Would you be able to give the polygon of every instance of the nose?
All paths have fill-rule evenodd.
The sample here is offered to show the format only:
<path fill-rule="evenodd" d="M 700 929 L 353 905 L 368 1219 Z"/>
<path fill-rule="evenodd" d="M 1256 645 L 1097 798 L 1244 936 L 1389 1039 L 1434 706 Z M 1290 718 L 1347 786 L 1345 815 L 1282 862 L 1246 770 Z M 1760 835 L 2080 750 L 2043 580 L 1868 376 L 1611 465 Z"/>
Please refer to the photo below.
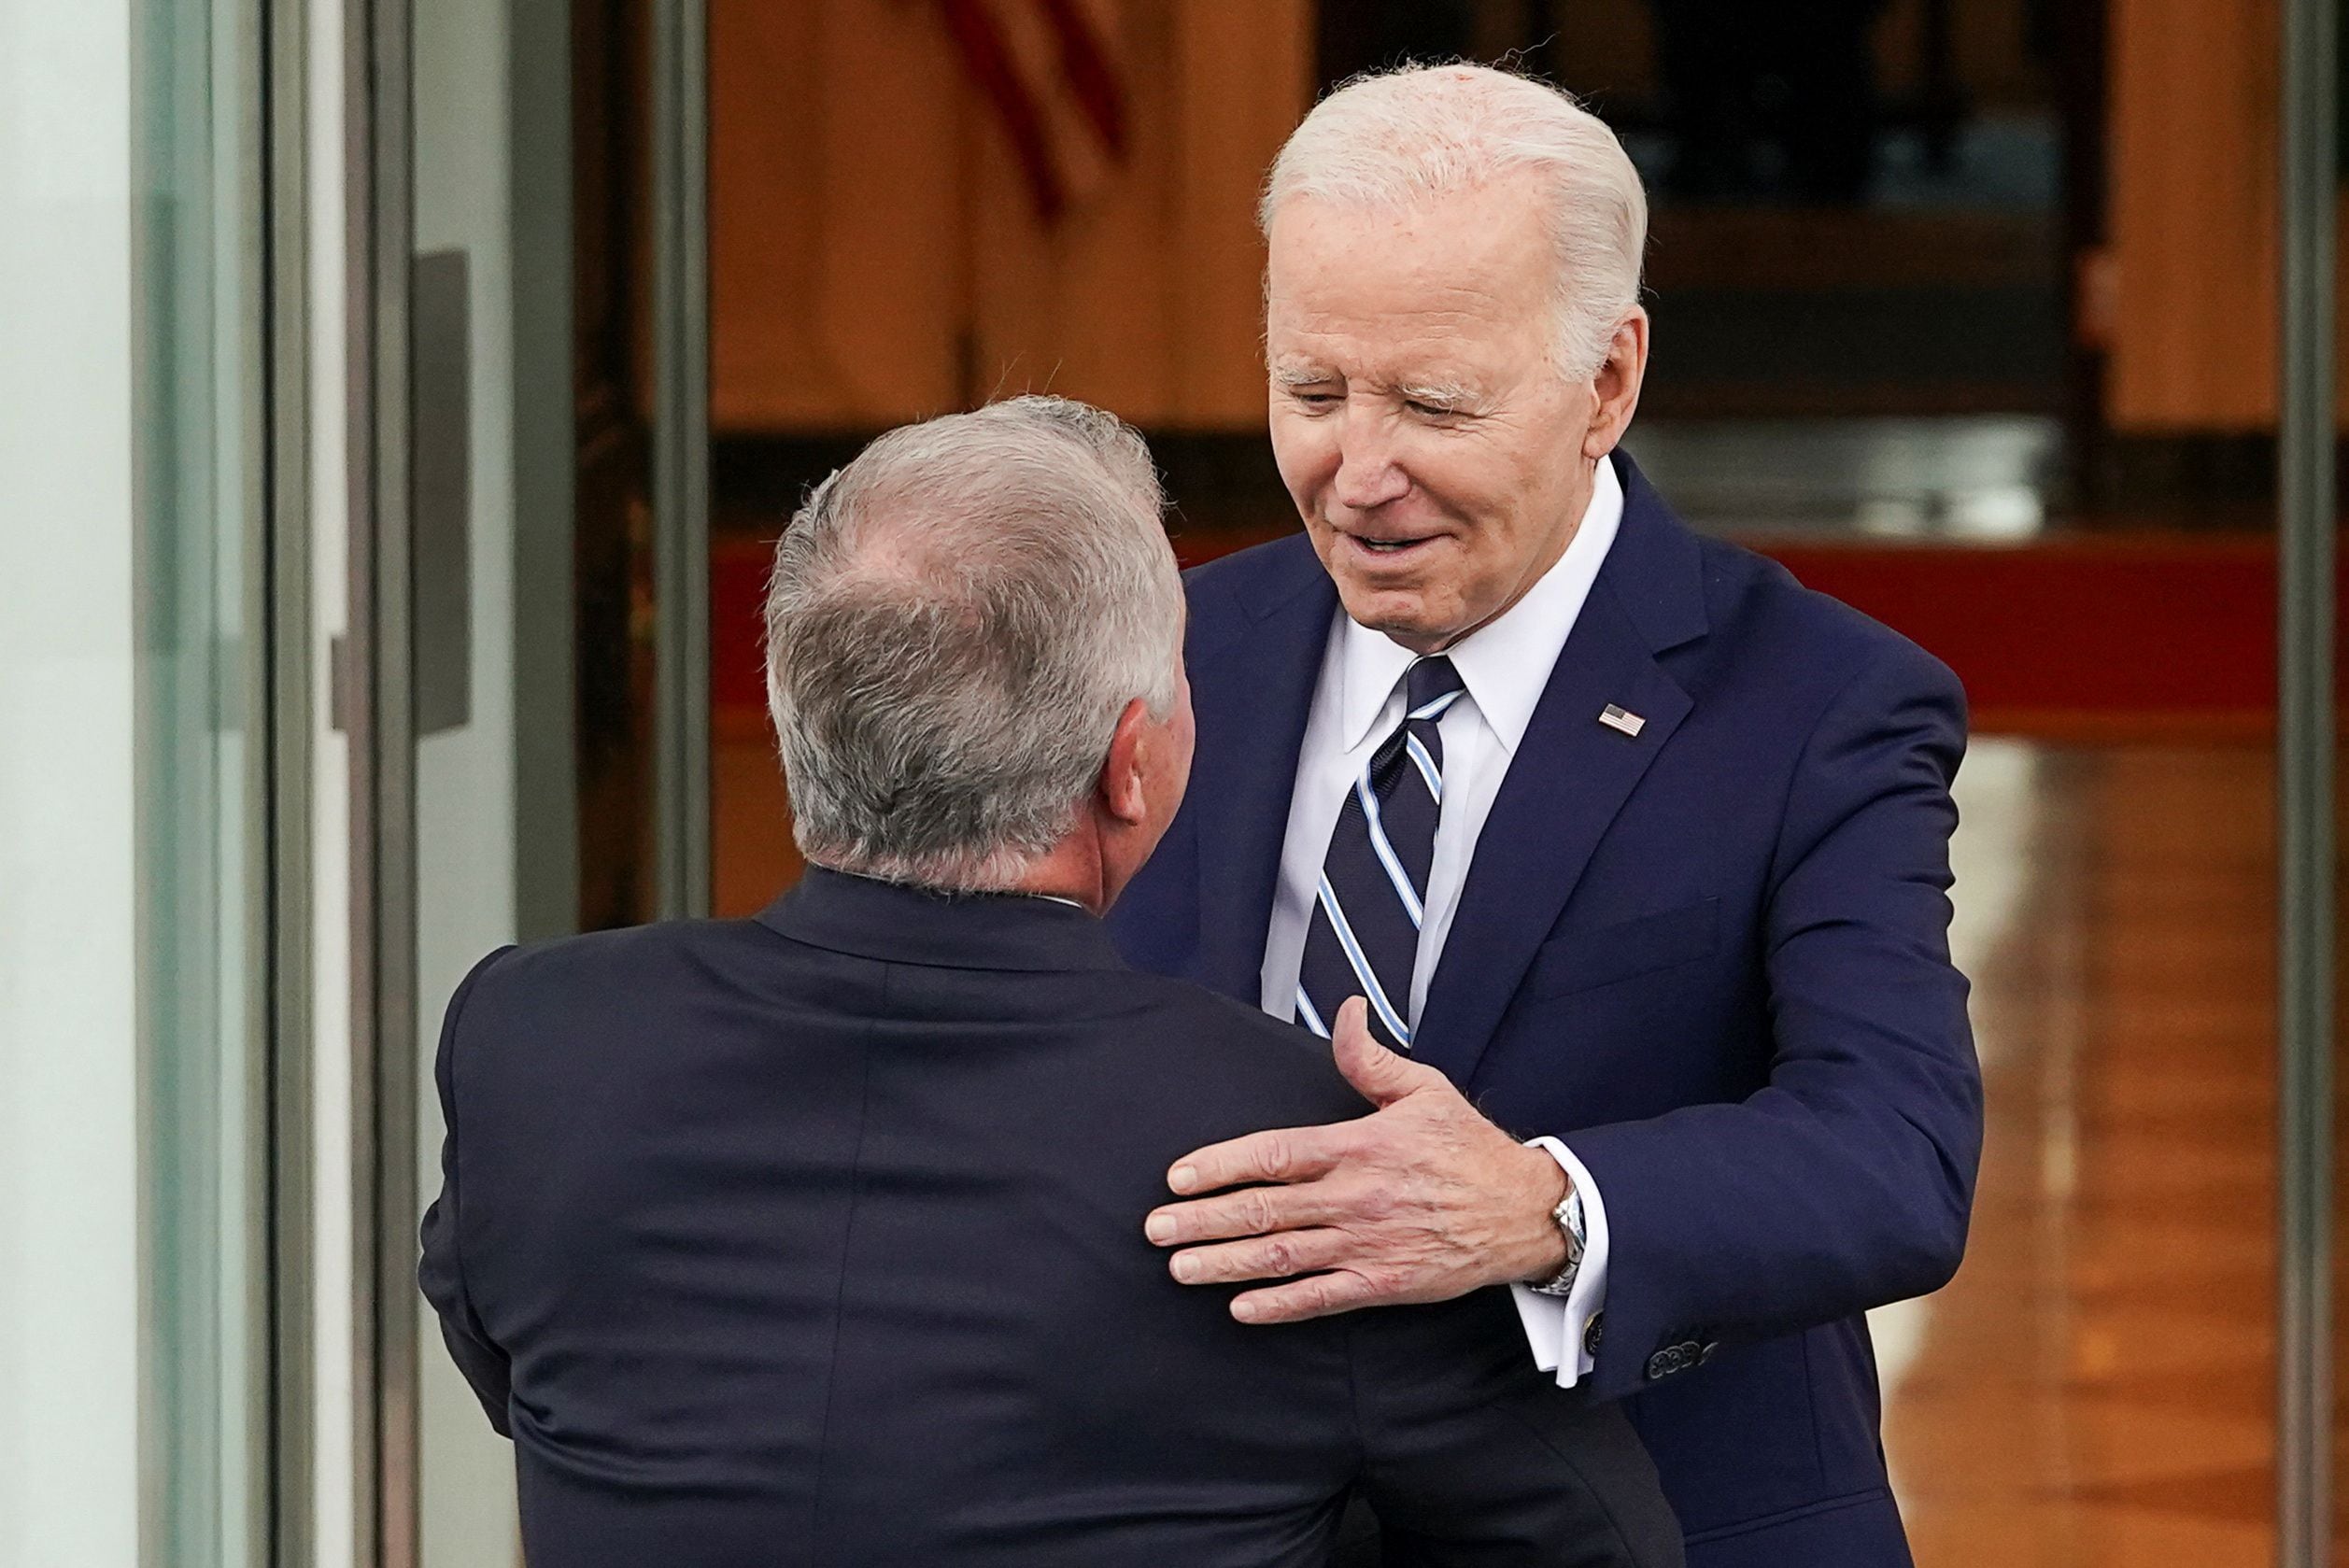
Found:
<path fill-rule="evenodd" d="M 1332 484 L 1331 500 L 1350 511 L 1366 511 L 1400 499 L 1409 488 L 1410 479 L 1395 459 L 1394 445 L 1381 418 L 1359 411 L 1348 410 L 1338 434 L 1339 465 Z"/>

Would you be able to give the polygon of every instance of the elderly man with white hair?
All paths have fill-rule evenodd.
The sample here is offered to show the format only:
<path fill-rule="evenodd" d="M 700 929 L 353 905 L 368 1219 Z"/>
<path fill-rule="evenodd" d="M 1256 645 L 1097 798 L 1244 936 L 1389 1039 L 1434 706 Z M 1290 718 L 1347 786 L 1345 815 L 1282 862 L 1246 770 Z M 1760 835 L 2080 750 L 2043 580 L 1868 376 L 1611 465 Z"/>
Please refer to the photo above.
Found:
<path fill-rule="evenodd" d="M 1183 606 L 1153 468 L 1138 436 L 1101 412 L 1031 397 L 892 431 L 817 488 L 780 542 L 767 609 L 770 691 L 807 877 L 756 920 L 674 923 L 500 952 L 479 966 L 452 1000 L 437 1068 L 447 1127 L 442 1194 L 425 1221 L 423 1279 L 453 1353 L 516 1453 L 525 1554 L 533 1568 L 729 1568 L 757 1563 L 949 1568 L 1322 1568 L 1351 1493 L 1366 1497 L 1410 1561 L 1464 1568 L 1677 1568 L 1683 1552 L 1651 1464 L 1621 1415 L 1562 1392 L 1524 1357 L 1507 1293 L 1263 1334 L 1168 1279 L 1137 1225 L 1181 1151 L 1284 1119 L 1333 1120 L 1368 1109 L 1308 1031 L 1121 962 L 1099 919 L 1152 850 L 1181 801 L 1193 742 L 1181 657 Z M 1338 1025 L 1350 1052 L 1373 1054 L 1356 1008 Z"/>
<path fill-rule="evenodd" d="M 1561 1383 L 1622 1405 L 1649 1447 L 1700 1568 L 1879 1568 L 1909 1559 L 1884 1462 L 1866 1309 L 1940 1287 L 1961 1257 L 1979 1150 L 1981 1095 L 1960 976 L 1948 956 L 1950 786 L 1964 746 L 1964 698 L 1952 674 L 1916 646 L 1744 550 L 1690 532 L 1619 449 L 1649 363 L 1649 322 L 1637 301 L 1647 214 L 1638 177 L 1608 128 L 1553 88 L 1489 68 L 1442 65 L 1357 79 L 1318 105 L 1281 150 L 1264 194 L 1270 438 L 1304 533 L 1200 568 L 1188 584 L 1197 752 L 1189 802 L 1112 922 L 1127 956 L 1321 1030 L 1349 996 L 1366 996 L 1384 1052 L 1338 1050 L 1376 1115 L 1216 1142 L 1176 1161 L 1146 1231 L 1188 1284 L 1254 1283 L 1232 1303 L 1239 1321 L 1265 1325 L 1512 1284 L 1532 1358 Z"/>

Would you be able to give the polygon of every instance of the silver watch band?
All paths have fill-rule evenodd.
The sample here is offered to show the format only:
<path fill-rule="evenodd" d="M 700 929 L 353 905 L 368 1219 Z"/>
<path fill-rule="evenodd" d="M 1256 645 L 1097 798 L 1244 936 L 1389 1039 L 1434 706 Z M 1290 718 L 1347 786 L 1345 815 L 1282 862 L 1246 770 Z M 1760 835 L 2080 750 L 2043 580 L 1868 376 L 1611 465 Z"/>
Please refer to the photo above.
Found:
<path fill-rule="evenodd" d="M 1549 1279 L 1530 1286 L 1535 1293 L 1558 1297 L 1570 1295 L 1579 1271 L 1587 1244 L 1587 1230 L 1583 1206 L 1579 1192 L 1569 1183 L 1568 1194 L 1552 1209 L 1552 1220 L 1558 1226 L 1566 1242 L 1566 1259 L 1560 1272 Z"/>

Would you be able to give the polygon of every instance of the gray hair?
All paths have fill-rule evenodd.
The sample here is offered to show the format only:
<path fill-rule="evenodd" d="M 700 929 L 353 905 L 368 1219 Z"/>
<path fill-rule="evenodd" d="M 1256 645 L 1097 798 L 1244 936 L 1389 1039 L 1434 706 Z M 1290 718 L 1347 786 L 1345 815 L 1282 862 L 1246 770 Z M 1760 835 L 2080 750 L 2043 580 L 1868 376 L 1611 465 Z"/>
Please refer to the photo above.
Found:
<path fill-rule="evenodd" d="M 1603 364 L 1616 329 L 1637 309 L 1648 223 L 1646 196 L 1637 172 L 1610 128 L 1564 92 L 1526 77 L 1478 64 L 1416 65 L 1355 78 L 1323 99 L 1293 133 L 1271 167 L 1258 210 L 1259 228 L 1268 236 L 1277 209 L 1297 196 L 1388 208 L 1407 206 L 1423 196 L 1473 189 L 1522 169 L 1535 175 L 1549 194 L 1547 222 L 1558 266 L 1555 359 L 1562 374 L 1579 380 Z"/>
<path fill-rule="evenodd" d="M 948 890 L 1003 889 L 1067 834 L 1100 771 L 1117 718 L 1137 697 L 1162 718 L 1175 702 L 1183 614 L 1180 575 L 1165 531 L 1160 481 L 1140 436 L 1111 415 L 1066 399 L 1029 396 L 889 431 L 814 488 L 778 544 L 765 609 L 768 693 L 802 854 L 822 866 Z"/>

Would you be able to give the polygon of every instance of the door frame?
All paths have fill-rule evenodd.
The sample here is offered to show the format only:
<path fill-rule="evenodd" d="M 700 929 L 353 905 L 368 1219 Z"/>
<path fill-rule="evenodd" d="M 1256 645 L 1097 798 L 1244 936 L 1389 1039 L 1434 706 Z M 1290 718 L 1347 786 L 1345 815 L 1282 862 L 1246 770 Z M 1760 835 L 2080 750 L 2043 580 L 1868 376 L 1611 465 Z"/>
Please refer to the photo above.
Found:
<path fill-rule="evenodd" d="M 2329 1561 L 2336 1527 L 2332 1491 L 2333 1189 L 2334 926 L 2339 874 L 2334 839 L 2336 459 L 2335 312 L 2340 95 L 2338 0 L 2285 0 L 2281 30 L 2281 215 L 2278 653 L 2278 1083 L 2277 1561 L 2286 1568 L 2318 1568 Z"/>
<path fill-rule="evenodd" d="M 409 488 L 409 261 L 414 249 L 410 0 L 346 0 L 343 13 L 345 440 L 347 444 L 347 567 L 342 716 L 349 755 L 348 843 L 352 1404 L 351 1536 L 357 1568 L 409 1568 L 417 1561 L 419 1519 L 417 1317 L 410 1217 L 417 1206 L 417 899 L 413 625 L 413 533 Z"/>

